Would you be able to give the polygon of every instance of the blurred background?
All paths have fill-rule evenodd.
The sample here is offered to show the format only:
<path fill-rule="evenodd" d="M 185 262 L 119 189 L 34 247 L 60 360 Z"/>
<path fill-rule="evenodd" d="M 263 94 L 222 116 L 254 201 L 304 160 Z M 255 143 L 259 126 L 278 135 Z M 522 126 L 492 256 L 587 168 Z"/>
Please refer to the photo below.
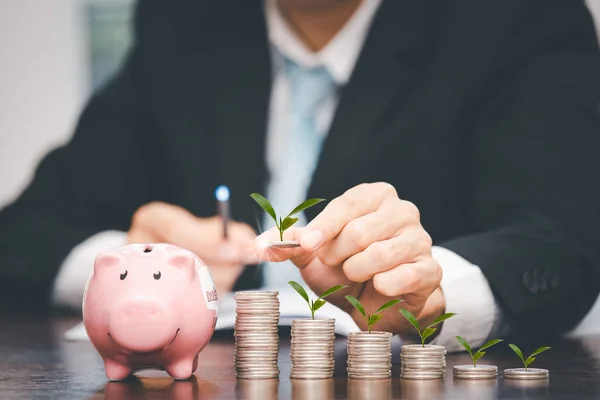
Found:
<path fill-rule="evenodd" d="M 0 208 L 17 197 L 30 180 L 38 161 L 51 149 L 69 140 L 80 112 L 90 94 L 110 76 L 119 65 L 131 42 L 131 20 L 136 0 L 0 0 Z"/>
<path fill-rule="evenodd" d="M 0 0 L 0 208 L 17 197 L 31 178 L 35 167 L 40 158 L 52 148 L 67 141 L 72 133 L 78 116 L 89 95 L 110 76 L 119 65 L 131 42 L 131 19 L 136 0 Z M 600 20 L 600 0 L 588 0 L 587 4 L 595 18 L 597 27 Z"/>

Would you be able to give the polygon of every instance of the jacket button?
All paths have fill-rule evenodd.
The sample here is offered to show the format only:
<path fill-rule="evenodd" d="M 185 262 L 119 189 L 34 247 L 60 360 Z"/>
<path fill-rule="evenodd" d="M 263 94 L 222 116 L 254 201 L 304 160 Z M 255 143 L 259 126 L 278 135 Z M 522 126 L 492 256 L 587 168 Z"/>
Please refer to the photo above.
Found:
<path fill-rule="evenodd" d="M 548 268 L 544 268 L 543 270 L 535 270 L 540 272 L 538 275 L 538 279 L 541 291 L 547 291 L 549 288 L 549 276 L 550 272 Z"/>
<path fill-rule="evenodd" d="M 539 291 L 539 282 L 538 282 L 536 277 L 530 271 L 526 271 L 522 276 L 522 282 L 525 287 L 529 292 L 533 294 L 537 294 Z"/>

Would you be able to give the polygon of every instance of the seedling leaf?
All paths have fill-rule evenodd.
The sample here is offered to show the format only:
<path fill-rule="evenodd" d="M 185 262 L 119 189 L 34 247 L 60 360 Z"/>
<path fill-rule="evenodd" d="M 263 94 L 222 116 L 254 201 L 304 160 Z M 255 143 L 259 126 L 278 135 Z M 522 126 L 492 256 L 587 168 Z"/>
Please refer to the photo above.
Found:
<path fill-rule="evenodd" d="M 399 309 L 399 310 L 403 315 L 411 324 L 417 331 L 421 336 L 421 331 L 418 322 L 412 313 L 405 309 Z"/>
<path fill-rule="evenodd" d="M 472 357 L 472 359 L 474 363 L 475 364 L 477 360 L 484 356 L 487 353 L 483 351 L 477 351 Z"/>
<path fill-rule="evenodd" d="M 464 347 L 471 356 L 472 358 L 473 356 L 472 350 L 471 348 L 467 341 L 462 337 L 460 336 L 455 336 L 456 340 Z"/>
<path fill-rule="evenodd" d="M 298 220 L 298 218 L 294 218 L 286 217 L 281 223 L 282 230 L 286 230 L 296 223 Z"/>
<path fill-rule="evenodd" d="M 320 297 L 320 299 L 322 299 L 335 293 L 347 287 L 347 285 L 336 285 L 326 290 Z"/>
<path fill-rule="evenodd" d="M 486 343 L 479 348 L 479 351 L 484 350 L 491 347 L 496 344 L 503 341 L 502 339 L 495 339 L 491 340 Z"/>
<path fill-rule="evenodd" d="M 523 362 L 524 363 L 525 363 L 525 359 L 521 351 L 517 346 L 513 344 L 509 344 L 509 346 L 520 358 Z"/>
<path fill-rule="evenodd" d="M 400 303 L 400 302 L 404 300 L 400 300 L 394 299 L 395 300 L 391 300 L 379 307 L 375 313 L 376 314 L 381 312 Z"/>
<path fill-rule="evenodd" d="M 344 297 L 362 314 L 365 318 L 367 317 L 366 312 L 364 308 L 357 298 L 353 297 L 355 296 L 347 295 Z"/>
<path fill-rule="evenodd" d="M 372 326 L 379 321 L 382 317 L 382 315 L 380 314 L 374 314 L 369 317 L 369 325 Z"/>
<path fill-rule="evenodd" d="M 313 312 L 316 311 L 320 308 L 325 304 L 326 304 L 326 301 L 321 299 L 317 299 L 314 303 L 312 308 Z"/>
<path fill-rule="evenodd" d="M 551 348 L 549 347 L 546 346 L 539 348 L 532 353 L 531 353 L 530 357 L 536 356 L 537 355 Z"/>
<path fill-rule="evenodd" d="M 456 315 L 456 313 L 445 313 L 434 320 L 428 327 L 432 327 Z"/>
<path fill-rule="evenodd" d="M 325 199 L 317 198 L 312 198 L 305 201 L 299 205 L 293 210 L 289 213 L 287 217 L 290 217 L 303 211 L 321 202 L 325 201 Z"/>
<path fill-rule="evenodd" d="M 261 195 L 257 193 L 253 193 L 249 195 L 254 199 L 254 201 L 260 206 L 272 217 L 276 224 L 277 224 L 277 217 L 275 212 L 272 206 L 268 200 L 264 197 Z"/>
<path fill-rule="evenodd" d="M 309 305 L 310 307 L 311 303 L 308 296 L 308 295 L 305 290 L 301 285 L 294 281 L 289 281 L 288 283 L 292 286 L 295 291 L 302 296 Z"/>
<path fill-rule="evenodd" d="M 427 327 L 422 333 L 421 339 L 422 337 L 422 341 L 424 344 L 425 339 L 426 339 L 431 336 L 431 335 L 437 331 L 437 328 L 429 327 Z"/>
<path fill-rule="evenodd" d="M 524 363 L 526 368 L 534 361 L 535 361 L 536 358 L 531 356 L 527 358 Z"/>

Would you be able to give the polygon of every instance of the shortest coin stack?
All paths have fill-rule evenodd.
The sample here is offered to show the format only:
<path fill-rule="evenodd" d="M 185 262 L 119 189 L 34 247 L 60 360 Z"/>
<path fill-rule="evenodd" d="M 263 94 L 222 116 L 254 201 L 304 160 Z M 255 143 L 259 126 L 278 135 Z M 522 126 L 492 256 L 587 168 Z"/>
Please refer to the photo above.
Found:
<path fill-rule="evenodd" d="M 235 293 L 236 307 L 235 336 L 235 361 L 236 377 L 243 379 L 264 379 L 277 378 L 279 374 L 278 362 L 279 341 L 278 326 L 280 313 L 278 291 L 243 291 Z"/>
<path fill-rule="evenodd" d="M 549 378 L 549 371 L 545 369 L 529 368 L 526 370 L 523 368 L 516 368 L 512 369 L 504 369 L 504 379 L 521 380 L 541 380 Z"/>
<path fill-rule="evenodd" d="M 291 357 L 292 365 L 290 378 L 295 379 L 327 379 L 332 377 L 334 369 L 335 325 L 335 319 L 299 319 L 292 321 L 291 338 Z"/>
<path fill-rule="evenodd" d="M 473 365 L 459 365 L 453 367 L 453 374 L 455 379 L 475 380 L 492 379 L 497 378 L 497 367 L 488 365 L 479 365 L 474 367 Z"/>
<path fill-rule="evenodd" d="M 446 363 L 445 358 L 446 350 L 444 346 L 426 345 L 406 345 L 402 346 L 401 361 L 401 377 L 404 379 L 426 380 L 427 379 L 442 379 L 445 372 Z"/>
<path fill-rule="evenodd" d="M 349 335 L 347 344 L 348 360 L 348 365 L 347 370 L 349 379 L 388 379 L 391 375 L 391 342 L 392 334 L 388 332 L 354 332 Z"/>

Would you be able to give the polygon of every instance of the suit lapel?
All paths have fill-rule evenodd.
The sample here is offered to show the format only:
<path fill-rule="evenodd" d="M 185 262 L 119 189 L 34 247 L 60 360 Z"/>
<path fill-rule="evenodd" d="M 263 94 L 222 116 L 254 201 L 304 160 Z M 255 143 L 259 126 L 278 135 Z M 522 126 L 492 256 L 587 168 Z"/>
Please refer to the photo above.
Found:
<path fill-rule="evenodd" d="M 382 132 L 379 125 L 386 113 L 401 113 L 419 74 L 419 68 L 423 62 L 426 40 L 425 27 L 425 1 L 385 0 L 381 5 L 375 18 L 350 80 L 342 92 L 337 110 L 309 191 L 309 197 L 325 197 L 331 200 L 356 183 L 357 173 L 356 166 L 364 166 L 364 160 L 360 160 L 364 150 Z M 309 210 L 309 218 L 314 217 L 316 211 Z M 394 109 L 389 108 L 393 102 Z"/>

